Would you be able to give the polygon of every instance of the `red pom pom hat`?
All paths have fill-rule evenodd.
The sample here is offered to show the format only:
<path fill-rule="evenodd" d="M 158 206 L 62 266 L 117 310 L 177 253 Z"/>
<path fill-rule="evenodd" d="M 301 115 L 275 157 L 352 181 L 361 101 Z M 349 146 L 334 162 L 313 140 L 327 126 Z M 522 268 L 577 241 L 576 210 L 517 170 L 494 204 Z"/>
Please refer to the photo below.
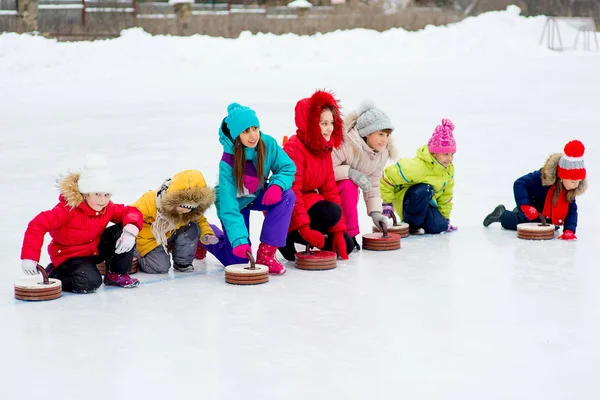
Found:
<path fill-rule="evenodd" d="M 577 140 L 573 140 L 566 144 L 564 150 L 564 154 L 559 161 L 557 175 L 559 179 L 582 180 L 586 178 L 586 169 L 585 169 L 583 157 L 585 149 L 583 143 Z"/>

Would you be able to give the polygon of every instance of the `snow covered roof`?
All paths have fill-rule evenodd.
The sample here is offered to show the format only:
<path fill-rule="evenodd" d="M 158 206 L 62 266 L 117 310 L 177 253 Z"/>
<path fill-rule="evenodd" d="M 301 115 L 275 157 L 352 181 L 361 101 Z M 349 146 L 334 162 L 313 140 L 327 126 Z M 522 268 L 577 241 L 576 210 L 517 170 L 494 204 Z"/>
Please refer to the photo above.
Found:
<path fill-rule="evenodd" d="M 312 5 L 309 1 L 305 0 L 295 0 L 291 2 L 286 6 L 293 8 L 310 8 L 313 6 Z"/>

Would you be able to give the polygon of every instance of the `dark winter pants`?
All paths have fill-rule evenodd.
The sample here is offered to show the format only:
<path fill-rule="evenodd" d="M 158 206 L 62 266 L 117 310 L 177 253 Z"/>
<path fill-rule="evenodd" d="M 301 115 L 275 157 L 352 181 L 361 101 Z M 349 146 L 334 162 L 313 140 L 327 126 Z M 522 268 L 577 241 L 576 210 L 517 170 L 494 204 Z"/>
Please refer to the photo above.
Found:
<path fill-rule="evenodd" d="M 446 231 L 448 227 L 448 222 L 445 217 L 441 214 L 436 206 L 430 203 L 434 194 L 434 190 L 432 186 L 427 184 L 417 184 L 409 188 L 404 196 L 403 207 L 403 221 L 410 224 L 411 229 L 423 228 L 426 233 L 436 234 Z"/>
<path fill-rule="evenodd" d="M 332 251 L 332 235 L 328 233 L 330 228 L 337 224 L 340 220 L 342 215 L 342 208 L 337 204 L 326 200 L 322 200 L 317 202 L 307 210 L 310 221 L 309 227 L 327 236 L 322 250 Z M 301 236 L 297 230 L 288 233 L 286 242 L 286 246 L 280 249 L 281 254 L 290 261 L 294 260 L 295 248 L 294 244 L 297 243 L 304 245 L 308 244 Z M 351 236 L 346 232 L 344 232 L 347 253 L 350 254 L 354 248 L 354 243 Z"/>
<path fill-rule="evenodd" d="M 285 190 L 280 201 L 274 205 L 266 206 L 261 203 L 265 192 L 264 188 L 259 194 L 255 200 L 243 209 L 241 211 L 247 230 L 249 227 L 249 218 L 251 210 L 260 211 L 265 211 L 266 215 L 263 223 L 260 240 L 263 243 L 277 247 L 283 246 L 284 244 L 296 198 L 295 195 L 291 189 Z M 248 264 L 248 259 L 235 256 L 233 253 L 231 244 L 227 235 L 226 227 L 221 223 L 223 228 L 222 232 L 217 226 L 210 224 L 219 241 L 216 245 L 202 245 L 206 250 L 212 254 L 225 266 L 236 264 Z"/>
<path fill-rule="evenodd" d="M 102 285 L 102 277 L 95 265 L 103 261 L 106 263 L 106 270 L 112 272 L 119 274 L 125 274 L 131 269 L 133 258 L 133 248 L 130 252 L 119 254 L 115 254 L 116 243 L 122 232 L 122 225 L 118 224 L 110 227 L 106 228 L 101 236 L 98 251 L 99 255 L 96 257 L 77 257 L 68 259 L 57 267 L 51 270 L 49 277 L 61 280 L 62 286 L 62 290 L 67 292 L 82 293 L 87 293 L 96 291 Z"/>
<path fill-rule="evenodd" d="M 196 222 L 192 222 L 179 228 L 167 239 L 167 246 L 172 249 L 173 262 L 183 266 L 187 266 L 192 264 L 197 247 L 200 233 L 200 229 Z M 171 267 L 171 257 L 162 246 L 158 246 L 142 257 L 135 249 L 135 255 L 138 259 L 139 267 L 143 272 L 156 274 L 167 273 Z"/>

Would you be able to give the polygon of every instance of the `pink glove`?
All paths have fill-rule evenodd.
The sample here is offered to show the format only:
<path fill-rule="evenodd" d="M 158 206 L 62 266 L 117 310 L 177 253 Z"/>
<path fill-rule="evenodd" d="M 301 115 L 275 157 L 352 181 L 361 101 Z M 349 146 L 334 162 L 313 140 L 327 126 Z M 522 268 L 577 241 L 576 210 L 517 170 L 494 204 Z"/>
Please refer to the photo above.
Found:
<path fill-rule="evenodd" d="M 282 188 L 277 185 L 274 184 L 269 186 L 264 195 L 262 200 L 262 204 L 265 205 L 272 205 L 277 203 L 281 200 L 282 194 Z"/>
<path fill-rule="evenodd" d="M 535 220 L 539 215 L 538 211 L 533 207 L 529 205 L 521 205 L 520 208 L 521 210 L 529 220 Z"/>
<path fill-rule="evenodd" d="M 573 231 L 569 230 L 565 230 L 562 235 L 559 236 L 558 239 L 569 240 L 576 240 L 577 238 Z"/>
<path fill-rule="evenodd" d="M 248 244 L 243 244 L 237 246 L 233 248 L 233 252 L 237 257 L 244 258 L 248 258 L 247 254 L 245 253 L 249 252 L 247 251 L 252 252 L 252 247 Z"/>
<path fill-rule="evenodd" d="M 450 232 L 455 231 L 459 228 L 458 227 L 451 224 L 449 219 L 448 221 L 447 219 L 448 223 L 447 232 Z"/>

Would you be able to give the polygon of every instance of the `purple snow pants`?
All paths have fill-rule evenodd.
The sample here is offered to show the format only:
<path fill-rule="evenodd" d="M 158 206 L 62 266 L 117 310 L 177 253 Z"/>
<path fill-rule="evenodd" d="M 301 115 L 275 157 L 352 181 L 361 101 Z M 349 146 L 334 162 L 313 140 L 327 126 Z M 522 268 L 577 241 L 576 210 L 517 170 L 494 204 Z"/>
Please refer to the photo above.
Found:
<path fill-rule="evenodd" d="M 266 190 L 263 188 L 254 201 L 240 211 L 244 219 L 246 227 L 249 228 L 249 216 L 251 210 L 258 211 L 265 211 L 266 215 L 262 228 L 260 242 L 277 247 L 285 246 L 287 235 L 292 213 L 295 203 L 296 197 L 291 189 L 285 190 L 282 194 L 282 198 L 278 203 L 268 206 L 262 205 L 262 199 Z M 218 244 L 212 245 L 202 245 L 206 250 L 212 254 L 225 266 L 236 264 L 248 264 L 248 258 L 240 258 L 233 254 L 232 246 L 227 236 L 226 228 L 221 221 L 223 231 L 211 223 L 211 226 L 219 240 Z"/>

